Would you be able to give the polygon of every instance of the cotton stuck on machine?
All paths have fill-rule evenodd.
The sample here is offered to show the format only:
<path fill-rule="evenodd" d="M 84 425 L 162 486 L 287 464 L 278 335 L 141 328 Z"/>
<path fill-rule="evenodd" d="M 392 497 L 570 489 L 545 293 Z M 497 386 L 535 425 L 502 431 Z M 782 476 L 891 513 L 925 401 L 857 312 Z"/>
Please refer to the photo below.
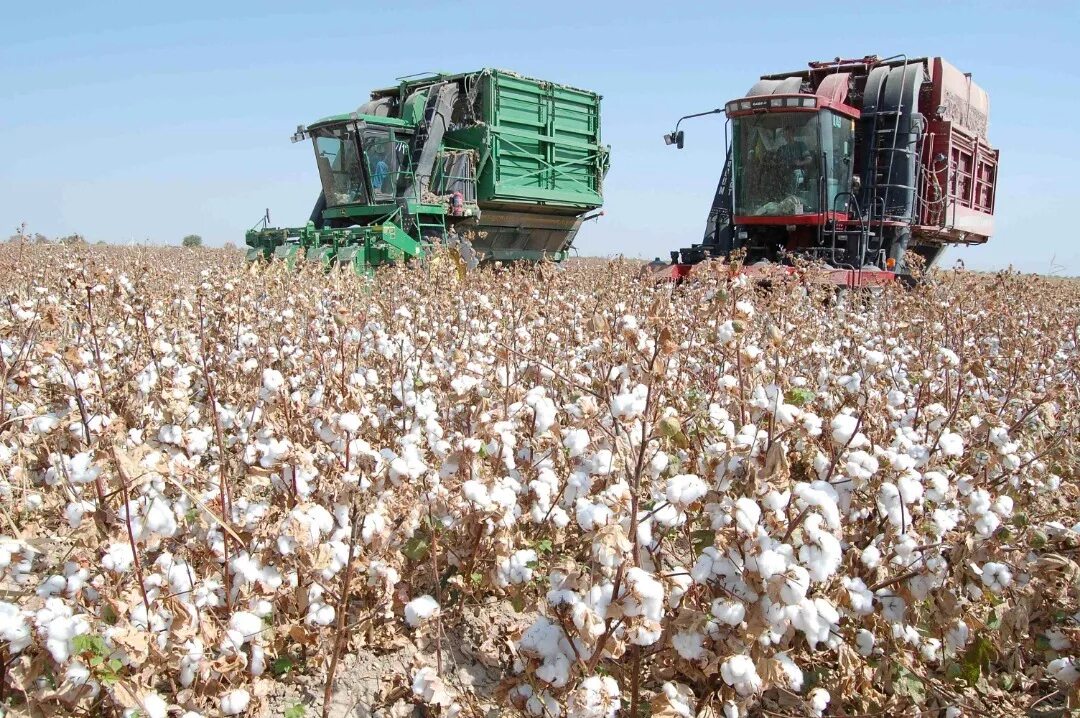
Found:
<path fill-rule="evenodd" d="M 270 228 L 268 216 L 246 235 L 249 260 L 278 258 L 290 261 L 302 257 L 329 265 L 346 265 L 363 274 L 384 263 L 419 257 L 435 242 L 457 246 L 465 257 L 476 261 L 559 260 L 566 256 L 582 223 L 601 214 L 603 183 L 609 164 L 609 149 L 600 142 L 600 95 L 564 85 L 533 79 L 503 70 L 486 69 L 474 72 L 402 78 L 397 86 L 372 92 L 370 100 L 351 113 L 328 117 L 297 129 L 293 141 L 312 141 L 322 189 L 307 224 L 297 228 Z"/>
<path fill-rule="evenodd" d="M 948 245 L 985 243 L 992 234 L 999 154 L 987 140 L 989 96 L 967 75 L 940 58 L 870 57 L 809 63 L 808 69 L 761 77 L 743 98 L 730 101 L 722 108 L 682 117 L 665 141 L 683 148 L 682 120 L 714 114 L 725 115 L 726 160 L 701 242 L 671 253 L 672 264 L 664 271 L 677 279 L 706 258 L 724 258 L 742 249 L 745 266 L 789 270 L 796 257 L 820 261 L 833 268 L 827 275 L 838 284 L 880 284 L 910 273 L 904 255 L 910 251 L 932 266 Z"/>

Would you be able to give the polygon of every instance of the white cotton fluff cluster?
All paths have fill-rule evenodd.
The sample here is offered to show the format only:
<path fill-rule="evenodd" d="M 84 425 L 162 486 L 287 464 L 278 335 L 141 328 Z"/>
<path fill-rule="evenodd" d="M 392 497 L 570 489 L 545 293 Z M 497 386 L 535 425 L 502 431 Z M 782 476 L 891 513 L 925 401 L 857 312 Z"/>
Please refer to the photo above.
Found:
<path fill-rule="evenodd" d="M 724 661 L 721 665 L 721 676 L 724 682 L 733 688 L 740 696 L 749 696 L 755 694 L 761 690 L 763 684 L 752 659 L 748 656 L 743 654 L 737 654 Z"/>
<path fill-rule="evenodd" d="M 222 714 L 226 716 L 240 715 L 246 711 L 250 702 L 250 693 L 245 689 L 242 688 L 229 691 L 222 695 L 219 702 Z"/>
<path fill-rule="evenodd" d="M 859 449 L 867 445 L 868 441 L 862 433 L 858 432 L 859 424 L 858 417 L 842 413 L 835 415 L 831 422 L 831 434 L 834 444 L 841 446 L 846 446 L 852 449 Z"/>
<path fill-rule="evenodd" d="M 695 715 L 694 710 L 697 701 L 691 689 L 685 684 L 667 681 L 661 687 L 661 694 L 667 703 L 665 715 L 670 715 L 676 718 L 691 718 Z"/>
<path fill-rule="evenodd" d="M 72 656 L 73 647 L 72 638 L 90 632 L 90 623 L 85 615 L 74 615 L 72 607 L 59 598 L 46 599 L 45 607 L 36 612 L 34 620 L 40 634 L 45 640 L 46 647 L 53 659 L 62 666 Z"/>
<path fill-rule="evenodd" d="M 661 633 L 660 623 L 663 618 L 665 594 L 663 585 L 652 575 L 640 568 L 635 567 L 627 570 L 624 577 L 627 589 L 622 600 L 623 616 L 630 618 L 641 618 L 630 632 L 630 641 L 637 645 L 648 646 L 659 640 Z"/>
<path fill-rule="evenodd" d="M 226 634 L 226 644 L 238 651 L 247 643 L 255 640 L 266 627 L 259 616 L 245 611 L 240 611 L 233 614 L 230 620 L 229 628 Z"/>
<path fill-rule="evenodd" d="M 689 474 L 678 474 L 669 479 L 666 486 L 665 497 L 667 501 L 680 509 L 684 509 L 702 498 L 708 492 L 708 487 L 697 475 Z"/>
<path fill-rule="evenodd" d="M 281 372 L 274 369 L 268 369 L 263 370 L 262 379 L 262 385 L 264 390 L 269 394 L 273 395 L 280 391 L 285 384 L 285 379 Z"/>
<path fill-rule="evenodd" d="M 648 388 L 644 385 L 639 384 L 632 391 L 615 395 L 610 402 L 610 412 L 613 417 L 626 420 L 633 419 L 641 416 L 645 411 L 648 398 Z"/>
<path fill-rule="evenodd" d="M 426 621 L 438 615 L 440 607 L 437 601 L 431 596 L 425 594 L 413 599 L 406 604 L 405 609 L 405 618 L 408 625 L 412 627 L 417 627 Z"/>
<path fill-rule="evenodd" d="M 808 698 L 809 706 L 817 717 L 823 716 L 829 704 L 831 697 L 828 691 L 820 686 L 810 691 Z"/>
<path fill-rule="evenodd" d="M 14 604 L 6 602 L 0 602 L 0 641 L 4 642 L 11 653 L 18 654 L 29 645 L 32 639 L 30 627 L 27 620 L 27 615 Z"/>
<path fill-rule="evenodd" d="M 1003 564 L 995 562 L 987 562 L 982 567 L 980 573 L 983 584 L 988 588 L 995 593 L 1000 593 L 1011 585 L 1013 578 L 1012 572 L 1009 567 Z"/>
<path fill-rule="evenodd" d="M 1072 658 L 1068 657 L 1061 657 L 1050 662 L 1047 666 L 1047 671 L 1048 675 L 1063 684 L 1070 686 L 1080 681 L 1080 670 Z"/>
<path fill-rule="evenodd" d="M 525 656 L 539 660 L 540 664 L 535 671 L 536 678 L 556 688 L 562 688 L 568 683 L 573 657 L 573 650 L 568 641 L 564 630 L 545 616 L 539 616 L 522 636 L 518 643 L 518 650 Z"/>
<path fill-rule="evenodd" d="M 142 696 L 141 702 L 141 706 L 145 712 L 147 718 L 167 718 L 168 712 L 168 704 L 157 692 L 149 692 Z"/>
<path fill-rule="evenodd" d="M 499 585 L 503 587 L 525 583 L 532 580 L 533 574 L 532 567 L 538 559 L 535 551 L 531 549 L 518 550 L 509 557 L 500 558 L 497 563 L 497 580 Z"/>
<path fill-rule="evenodd" d="M 563 445 L 566 449 L 570 458 L 576 458 L 582 456 L 586 451 L 591 441 L 590 435 L 586 429 L 580 428 L 566 430 L 563 441 Z"/>
<path fill-rule="evenodd" d="M 348 435 L 356 434 L 359 430 L 362 424 L 362 418 L 357 414 L 350 411 L 339 416 L 337 421 L 338 427 Z"/>
<path fill-rule="evenodd" d="M 435 669 L 429 666 L 424 666 L 414 674 L 412 684 L 412 694 L 425 704 L 439 706 L 451 707 L 454 703 L 445 683 L 438 675 Z"/>
<path fill-rule="evenodd" d="M 614 718 L 618 712 L 621 705 L 620 700 L 620 690 L 616 681 L 611 676 L 587 676 L 570 695 L 567 705 L 567 715 L 571 718 Z"/>

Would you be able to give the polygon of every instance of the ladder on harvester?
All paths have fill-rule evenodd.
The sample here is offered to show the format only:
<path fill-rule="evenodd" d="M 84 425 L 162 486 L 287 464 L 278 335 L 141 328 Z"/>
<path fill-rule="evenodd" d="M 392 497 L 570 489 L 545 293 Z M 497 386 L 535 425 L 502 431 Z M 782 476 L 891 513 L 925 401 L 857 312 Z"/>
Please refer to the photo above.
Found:
<path fill-rule="evenodd" d="M 865 250 L 858 258 L 860 264 L 878 263 L 884 252 L 885 233 L 884 228 L 887 222 L 911 223 L 912 218 L 905 203 L 896 204 L 897 193 L 917 193 L 914 185 L 897 184 L 892 181 L 894 168 L 898 156 L 913 155 L 917 158 L 920 148 L 909 149 L 899 144 L 901 118 L 915 109 L 904 104 L 910 64 L 904 55 L 901 69 L 899 98 L 896 106 L 883 109 L 888 82 L 881 83 L 874 101 L 873 120 L 871 130 L 871 151 L 868 159 L 869 169 L 869 218 L 871 226 L 876 226 L 879 230 L 870 236 L 876 237 L 876 243 L 868 244 Z"/>

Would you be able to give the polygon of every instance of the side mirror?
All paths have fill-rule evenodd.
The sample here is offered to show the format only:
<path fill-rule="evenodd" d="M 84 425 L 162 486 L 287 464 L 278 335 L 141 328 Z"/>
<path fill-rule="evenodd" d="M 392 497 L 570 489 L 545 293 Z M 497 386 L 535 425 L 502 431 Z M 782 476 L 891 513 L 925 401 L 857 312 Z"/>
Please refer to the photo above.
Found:
<path fill-rule="evenodd" d="M 678 149 L 682 149 L 684 146 L 684 134 L 682 130 L 664 135 L 665 144 L 670 145 L 675 144 Z"/>

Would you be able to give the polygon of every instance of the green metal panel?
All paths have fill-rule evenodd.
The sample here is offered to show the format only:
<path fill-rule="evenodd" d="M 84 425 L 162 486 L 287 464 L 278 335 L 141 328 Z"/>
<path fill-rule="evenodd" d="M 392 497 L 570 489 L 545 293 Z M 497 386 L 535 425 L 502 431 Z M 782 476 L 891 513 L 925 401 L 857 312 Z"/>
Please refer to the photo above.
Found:
<path fill-rule="evenodd" d="M 602 205 L 602 182 L 607 163 L 607 150 L 600 143 L 600 96 L 594 93 L 493 70 L 485 79 L 485 120 L 490 131 L 491 162 L 481 176 L 480 201 L 554 202 L 591 208 Z"/>

